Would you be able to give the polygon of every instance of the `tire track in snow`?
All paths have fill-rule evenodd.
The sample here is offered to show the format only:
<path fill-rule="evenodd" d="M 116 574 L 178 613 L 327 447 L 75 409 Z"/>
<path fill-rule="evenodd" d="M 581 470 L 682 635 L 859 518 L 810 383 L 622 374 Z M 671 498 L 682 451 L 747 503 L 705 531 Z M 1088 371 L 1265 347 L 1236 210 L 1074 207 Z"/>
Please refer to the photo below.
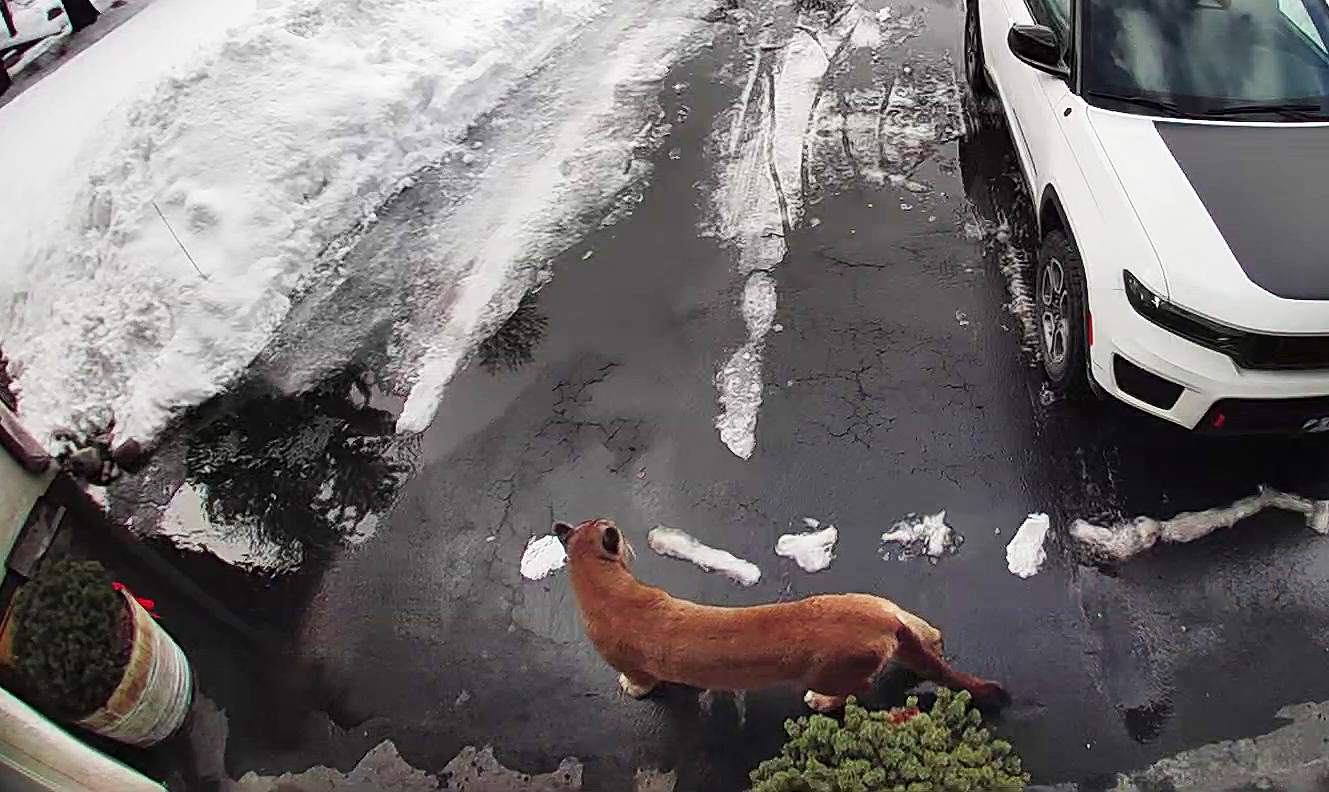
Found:
<path fill-rule="evenodd" d="M 728 147 L 731 157 L 716 198 L 720 208 L 721 236 L 739 248 L 738 270 L 745 279 L 741 309 L 748 332 L 747 341 L 733 352 L 716 377 L 721 412 L 714 422 L 722 441 L 735 455 L 747 460 L 754 451 L 757 419 L 762 400 L 762 359 L 765 337 L 773 326 L 778 300 L 773 272 L 787 252 L 787 236 L 802 218 L 808 132 L 824 90 L 823 79 L 834 61 L 856 42 L 869 46 L 878 39 L 874 36 L 853 36 L 858 27 L 875 21 L 853 2 L 833 20 L 819 26 L 813 16 L 803 18 L 793 36 L 775 58 L 767 58 L 759 48 L 743 95 L 735 110 Z M 747 121 L 754 103 L 763 118 Z M 750 93 L 761 90 L 758 100 Z"/>

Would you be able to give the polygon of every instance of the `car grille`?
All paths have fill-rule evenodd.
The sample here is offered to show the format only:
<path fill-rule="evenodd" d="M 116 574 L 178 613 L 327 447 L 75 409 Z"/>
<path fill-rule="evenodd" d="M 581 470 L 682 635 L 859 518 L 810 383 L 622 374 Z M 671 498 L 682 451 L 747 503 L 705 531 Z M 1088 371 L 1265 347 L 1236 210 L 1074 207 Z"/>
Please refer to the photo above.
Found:
<path fill-rule="evenodd" d="M 1255 370 L 1302 370 L 1329 369 L 1329 336 L 1279 336 L 1250 334 L 1243 338 L 1232 352 L 1233 360 L 1243 368 Z"/>

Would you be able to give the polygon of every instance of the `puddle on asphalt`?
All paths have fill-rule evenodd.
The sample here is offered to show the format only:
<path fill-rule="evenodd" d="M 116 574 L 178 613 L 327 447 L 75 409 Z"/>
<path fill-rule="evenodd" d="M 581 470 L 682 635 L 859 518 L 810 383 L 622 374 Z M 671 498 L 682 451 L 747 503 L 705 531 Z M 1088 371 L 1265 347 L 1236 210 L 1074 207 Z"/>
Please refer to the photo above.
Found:
<path fill-rule="evenodd" d="M 315 388 L 297 395 L 283 395 L 249 382 L 195 410 L 158 454 L 149 470 L 113 489 L 113 512 L 141 531 L 145 525 L 157 525 L 148 533 L 180 550 L 211 555 L 247 573 L 269 577 L 321 565 L 347 547 L 369 540 L 413 467 L 420 438 L 395 434 L 398 399 L 380 391 L 374 374 L 357 365 L 327 378 Z"/>

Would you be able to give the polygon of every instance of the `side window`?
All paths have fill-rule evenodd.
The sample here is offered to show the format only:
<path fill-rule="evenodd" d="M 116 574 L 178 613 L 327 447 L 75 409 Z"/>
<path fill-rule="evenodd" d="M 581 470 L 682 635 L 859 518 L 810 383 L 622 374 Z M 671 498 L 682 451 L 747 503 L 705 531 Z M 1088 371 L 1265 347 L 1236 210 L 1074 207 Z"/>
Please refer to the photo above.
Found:
<path fill-rule="evenodd" d="M 1329 54 L 1329 50 L 1311 18 L 1302 0 L 1278 0 L 1278 8 L 1281 13 L 1292 25 L 1303 33 L 1310 44 L 1318 50 L 1322 55 Z"/>

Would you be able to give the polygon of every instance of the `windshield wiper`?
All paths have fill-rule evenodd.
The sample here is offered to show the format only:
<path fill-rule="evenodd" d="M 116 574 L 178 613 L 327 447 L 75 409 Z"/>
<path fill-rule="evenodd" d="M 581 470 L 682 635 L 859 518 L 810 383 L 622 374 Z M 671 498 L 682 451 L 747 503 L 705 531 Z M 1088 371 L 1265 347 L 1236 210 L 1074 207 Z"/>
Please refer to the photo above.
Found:
<path fill-rule="evenodd" d="M 1131 104 L 1157 111 L 1170 116 L 1184 118 L 1196 118 L 1195 114 L 1183 109 L 1173 102 L 1141 95 L 1101 90 L 1091 90 L 1086 93 L 1093 97 Z"/>
<path fill-rule="evenodd" d="M 1203 111 L 1200 115 L 1207 118 L 1267 114 L 1288 120 L 1310 121 L 1319 120 L 1329 120 L 1329 113 L 1323 105 L 1308 103 L 1270 103 L 1266 104 L 1250 104 L 1223 106 Z"/>

